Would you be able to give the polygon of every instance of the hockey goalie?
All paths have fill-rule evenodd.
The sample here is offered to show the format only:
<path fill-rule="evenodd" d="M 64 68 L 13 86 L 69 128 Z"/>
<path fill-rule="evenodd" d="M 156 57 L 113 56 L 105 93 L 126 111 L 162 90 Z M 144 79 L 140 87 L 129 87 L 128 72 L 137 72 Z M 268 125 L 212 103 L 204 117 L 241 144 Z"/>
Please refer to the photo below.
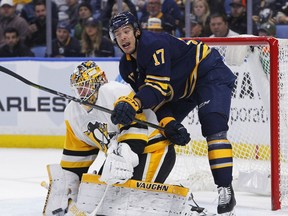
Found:
<path fill-rule="evenodd" d="M 176 156 L 174 146 L 163 136 L 159 130 L 134 122 L 130 125 L 114 125 L 110 119 L 110 114 L 73 101 L 71 101 L 65 109 L 66 134 L 62 158 L 60 164 L 47 165 L 49 180 L 48 191 L 42 215 L 50 216 L 71 215 L 110 215 L 114 216 L 129 215 L 153 216 L 180 215 L 183 209 L 188 189 L 183 187 L 163 184 L 174 166 Z M 94 61 L 86 61 L 78 65 L 70 78 L 70 84 L 77 97 L 84 101 L 109 109 L 113 109 L 113 104 L 121 95 L 129 95 L 124 99 L 129 102 L 129 96 L 134 94 L 127 85 L 112 81 L 108 82 L 104 73 Z M 144 111 L 137 114 L 136 119 L 157 123 L 156 118 L 152 112 Z M 93 166 L 93 174 L 90 170 Z"/>

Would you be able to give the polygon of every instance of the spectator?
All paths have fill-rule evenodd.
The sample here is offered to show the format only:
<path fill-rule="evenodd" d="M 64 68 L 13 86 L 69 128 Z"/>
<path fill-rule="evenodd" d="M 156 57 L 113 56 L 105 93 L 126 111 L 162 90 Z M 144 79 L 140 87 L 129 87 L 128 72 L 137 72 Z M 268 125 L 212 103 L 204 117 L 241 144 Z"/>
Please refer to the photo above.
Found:
<path fill-rule="evenodd" d="M 281 8 L 281 10 L 277 13 L 276 20 L 278 24 L 288 24 L 288 2 L 286 1 Z"/>
<path fill-rule="evenodd" d="M 32 23 L 36 20 L 35 9 L 35 4 L 40 0 L 33 0 L 28 3 L 24 5 L 20 13 L 20 16 L 24 18 L 28 23 Z M 56 3 L 53 1 L 51 2 L 52 6 L 52 17 L 58 20 L 58 11 Z"/>
<path fill-rule="evenodd" d="M 78 20 L 77 19 L 78 8 L 79 4 L 78 5 L 78 0 L 66 0 L 66 1 L 68 8 L 66 12 L 68 15 L 71 28 L 74 28 L 77 23 Z"/>
<path fill-rule="evenodd" d="M 109 38 L 109 27 L 110 19 L 102 19 L 102 29 L 103 35 Z M 112 6 L 111 17 L 112 17 L 118 13 L 118 3 L 116 3 L 118 2 L 114 3 L 113 8 Z M 130 11 L 130 9 L 127 4 L 123 1 L 122 4 L 122 11 Z"/>
<path fill-rule="evenodd" d="M 230 29 L 240 34 L 247 34 L 247 23 L 246 4 L 246 0 L 232 0 L 230 4 L 231 10 L 231 14 L 229 14 L 227 19 L 229 26 Z"/>
<path fill-rule="evenodd" d="M 52 52 L 50 57 L 78 57 L 82 56 L 81 53 L 81 49 L 80 42 L 75 38 L 71 36 L 70 35 L 71 28 L 70 27 L 70 23 L 66 22 L 59 22 L 57 26 L 56 35 L 56 39 L 52 41 Z"/>
<path fill-rule="evenodd" d="M 191 19 L 190 17 L 190 37 L 204 37 L 204 28 L 201 22 L 198 21 L 192 17 Z"/>
<path fill-rule="evenodd" d="M 87 57 L 115 57 L 114 44 L 111 40 L 104 36 L 102 36 L 102 26 L 100 21 L 98 21 L 92 17 L 86 21 L 84 25 L 84 29 L 82 35 L 82 41 L 81 39 L 82 45 L 82 53 Z"/>
<path fill-rule="evenodd" d="M 24 6 L 29 3 L 33 1 L 31 0 L 13 0 L 14 3 L 16 7 L 16 14 L 19 15 Z"/>
<path fill-rule="evenodd" d="M 277 15 L 278 10 L 279 11 L 281 11 L 282 7 L 288 1 L 284 0 L 253 0 L 252 3 L 252 11 L 253 17 L 252 17 L 254 21 L 258 21 L 260 24 L 265 22 L 269 20 L 266 19 L 273 18 Z"/>
<path fill-rule="evenodd" d="M 102 19 L 103 19 L 107 20 L 106 19 L 110 20 L 111 18 L 112 12 L 112 8 L 115 3 L 117 3 L 117 0 L 107 0 L 107 2 L 106 6 L 103 11 L 103 14 Z M 137 12 L 136 7 L 131 0 L 123 0 L 123 2 L 124 2 L 128 5 L 129 9 L 129 10 L 133 15 L 137 17 Z"/>
<path fill-rule="evenodd" d="M 175 35 L 176 26 L 176 22 L 174 18 L 171 15 L 162 13 L 161 10 L 162 7 L 161 0 L 148 0 L 147 3 L 147 9 L 148 15 L 144 17 L 142 16 L 140 19 L 140 23 L 143 29 L 147 28 L 148 20 L 150 18 L 156 17 L 157 18 L 161 19 L 163 31 L 173 35 Z"/>
<path fill-rule="evenodd" d="M 55 2 L 55 5 L 57 9 L 58 15 L 57 14 L 58 18 L 58 21 L 69 21 L 69 17 L 67 13 L 66 13 L 68 9 L 68 6 L 66 0 L 52 0 L 52 2 Z"/>
<path fill-rule="evenodd" d="M 135 4 L 137 12 L 137 18 L 139 20 L 143 14 L 144 17 L 144 14 L 147 14 L 146 5 L 146 1 L 144 0 L 136 0 Z"/>
<path fill-rule="evenodd" d="M 20 39 L 18 31 L 14 28 L 13 27 L 9 27 L 4 30 L 5 45 L 0 48 L 0 57 L 34 57 L 34 53 L 25 45 L 23 43 Z"/>
<path fill-rule="evenodd" d="M 19 36 L 21 41 L 25 41 L 26 37 L 29 35 L 28 24 L 25 19 L 16 15 L 16 11 L 15 6 L 13 2 L 13 0 L 1 0 L 0 7 L 0 47 L 5 44 L 4 31 L 5 29 L 9 27 L 13 27 L 18 30 Z"/>
<path fill-rule="evenodd" d="M 211 35 L 211 33 L 209 25 L 209 20 L 208 18 L 210 14 L 210 10 L 207 0 L 194 0 L 192 3 L 192 20 L 194 15 L 194 18 L 197 22 L 202 24 L 203 28 L 202 34 L 203 36 L 207 36 Z"/>
<path fill-rule="evenodd" d="M 75 25 L 74 30 L 74 37 L 80 41 L 82 36 L 82 32 L 84 27 L 84 24 L 88 18 L 92 17 L 93 13 L 92 8 L 90 4 L 85 2 L 81 2 L 83 3 L 79 4 L 78 11 L 78 23 Z"/>
<path fill-rule="evenodd" d="M 109 28 L 110 20 L 106 19 L 103 19 L 102 22 L 102 35 L 108 38 L 110 38 L 109 33 Z M 114 46 L 115 55 L 113 56 L 117 57 L 121 57 L 123 54 L 119 47 L 113 42 Z M 119 3 L 115 2 L 112 8 L 111 15 L 111 17 L 115 16 L 118 12 L 118 4 Z M 122 4 L 122 11 L 130 11 L 130 7 L 129 9 L 128 4 L 123 1 Z"/>
<path fill-rule="evenodd" d="M 163 32 L 162 24 L 161 19 L 154 17 L 153 18 L 149 18 L 148 21 L 147 30 L 150 31 L 155 32 L 159 32 L 157 33 Z"/>
<path fill-rule="evenodd" d="M 225 8 L 225 1 L 228 1 L 226 0 L 207 0 L 209 6 L 210 12 L 211 14 L 218 13 L 223 14 L 227 14 L 227 12 Z"/>
<path fill-rule="evenodd" d="M 221 14 L 215 13 L 217 14 L 212 14 L 210 17 L 210 29 L 212 33 L 213 34 L 209 37 L 228 37 L 235 36 L 239 35 L 239 34 L 235 32 L 230 29 L 229 28 L 226 16 L 225 14 Z"/>
<path fill-rule="evenodd" d="M 117 14 L 119 13 L 118 7 L 118 3 L 116 3 L 118 2 L 114 3 L 113 7 L 112 5 L 111 17 L 113 17 Z M 122 9 L 123 13 L 125 11 L 130 11 L 130 9 L 128 5 L 126 4 L 128 3 L 122 2 Z"/>
<path fill-rule="evenodd" d="M 163 14 L 168 14 L 174 18 L 176 25 L 176 36 L 180 37 L 181 36 L 185 34 L 181 31 L 185 24 L 184 21 L 184 14 L 181 10 L 179 6 L 180 4 L 181 6 L 181 2 L 179 2 L 179 4 L 174 0 L 163 0 L 162 3 L 162 8 L 161 10 Z"/>
<path fill-rule="evenodd" d="M 261 36 L 270 36 L 275 37 L 276 35 L 276 27 L 274 23 L 270 22 L 266 22 L 266 23 L 261 24 L 258 31 L 258 35 Z"/>
<path fill-rule="evenodd" d="M 268 19 L 272 18 L 272 9 L 270 3 L 266 0 L 257 0 L 253 1 L 253 14 L 252 18 L 254 22 L 260 25 L 260 24 L 265 22 L 269 20 Z"/>
<path fill-rule="evenodd" d="M 99 0 L 90 0 L 89 2 L 92 8 L 93 16 L 94 19 L 101 19 L 103 15 L 104 8 L 106 7 L 107 1 Z"/>
<path fill-rule="evenodd" d="M 46 46 L 46 6 L 44 1 L 40 1 L 35 3 L 35 10 L 36 20 L 31 23 L 30 22 L 29 29 L 31 34 L 30 35 L 27 39 L 26 44 L 30 47 Z M 52 39 L 56 39 L 56 31 L 57 21 L 58 19 L 52 17 Z"/>
<path fill-rule="evenodd" d="M 31 1 L 32 2 L 25 4 L 27 5 L 24 5 L 20 13 L 20 16 L 24 18 L 28 23 L 31 23 L 35 18 L 35 12 L 34 5 L 33 1 L 35 0 Z"/>
<path fill-rule="evenodd" d="M 254 1 L 253 2 L 253 13 L 252 17 L 253 23 L 253 33 L 254 35 L 258 35 L 258 31 L 261 25 L 262 24 L 267 22 L 276 23 L 276 19 L 277 11 L 279 11 L 281 7 L 281 0 L 276 1 L 276 2 L 264 0 L 256 0 Z"/>

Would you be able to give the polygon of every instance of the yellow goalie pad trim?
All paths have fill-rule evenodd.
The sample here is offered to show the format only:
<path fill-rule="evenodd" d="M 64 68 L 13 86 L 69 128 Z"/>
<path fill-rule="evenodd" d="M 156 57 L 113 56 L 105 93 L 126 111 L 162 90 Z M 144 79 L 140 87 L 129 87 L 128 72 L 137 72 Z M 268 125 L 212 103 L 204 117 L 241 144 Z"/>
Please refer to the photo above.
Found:
<path fill-rule="evenodd" d="M 152 191 L 155 192 L 161 192 L 173 194 L 184 197 L 188 194 L 189 190 L 189 189 L 184 187 L 173 185 L 147 182 L 135 180 L 128 180 L 126 183 L 122 184 L 114 184 L 113 186 L 129 188 L 140 190 Z M 81 182 L 87 183 L 100 184 L 105 184 L 107 183 L 99 181 L 100 175 L 90 174 L 83 174 Z"/>
<path fill-rule="evenodd" d="M 52 183 L 52 177 L 50 167 L 50 165 L 48 165 L 46 166 L 48 173 L 49 179 L 49 183 L 48 192 L 46 197 L 45 202 L 42 213 L 43 213 L 43 216 L 47 215 L 46 214 L 46 210 L 48 202 L 48 201 L 50 194 L 53 181 Z M 41 184 L 42 186 L 42 183 Z"/>

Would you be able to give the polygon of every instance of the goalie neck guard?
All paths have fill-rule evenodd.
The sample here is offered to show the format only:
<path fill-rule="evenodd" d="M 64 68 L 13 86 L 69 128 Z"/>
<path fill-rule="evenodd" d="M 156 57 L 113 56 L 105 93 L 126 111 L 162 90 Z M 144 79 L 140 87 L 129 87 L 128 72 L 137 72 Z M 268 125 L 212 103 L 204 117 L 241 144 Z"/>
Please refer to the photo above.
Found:
<path fill-rule="evenodd" d="M 72 89 L 75 93 L 78 98 L 84 101 L 86 101 L 94 105 L 97 99 L 97 94 L 100 87 L 104 84 L 108 82 L 106 78 L 105 72 L 100 69 L 100 68 L 95 62 L 91 61 L 85 61 L 78 65 L 70 77 L 70 84 Z"/>

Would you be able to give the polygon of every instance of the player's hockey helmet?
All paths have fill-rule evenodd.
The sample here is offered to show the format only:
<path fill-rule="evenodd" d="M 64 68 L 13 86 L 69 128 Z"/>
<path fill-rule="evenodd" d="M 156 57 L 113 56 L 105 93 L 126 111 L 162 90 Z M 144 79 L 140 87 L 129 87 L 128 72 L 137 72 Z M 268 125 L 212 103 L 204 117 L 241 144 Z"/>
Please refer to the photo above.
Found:
<path fill-rule="evenodd" d="M 70 84 L 72 89 L 75 93 L 78 98 L 84 101 L 86 101 L 92 104 L 95 104 L 97 97 L 99 88 L 105 83 L 107 83 L 105 72 L 100 69 L 100 68 L 95 62 L 91 61 L 85 61 L 78 65 L 70 77 Z"/>
<path fill-rule="evenodd" d="M 114 41 L 115 39 L 114 31 L 121 27 L 131 24 L 136 32 L 137 29 L 140 29 L 140 26 L 138 22 L 136 17 L 130 12 L 128 11 L 124 11 L 126 12 L 122 12 L 116 15 L 110 20 L 109 33 L 111 40 Z"/>

